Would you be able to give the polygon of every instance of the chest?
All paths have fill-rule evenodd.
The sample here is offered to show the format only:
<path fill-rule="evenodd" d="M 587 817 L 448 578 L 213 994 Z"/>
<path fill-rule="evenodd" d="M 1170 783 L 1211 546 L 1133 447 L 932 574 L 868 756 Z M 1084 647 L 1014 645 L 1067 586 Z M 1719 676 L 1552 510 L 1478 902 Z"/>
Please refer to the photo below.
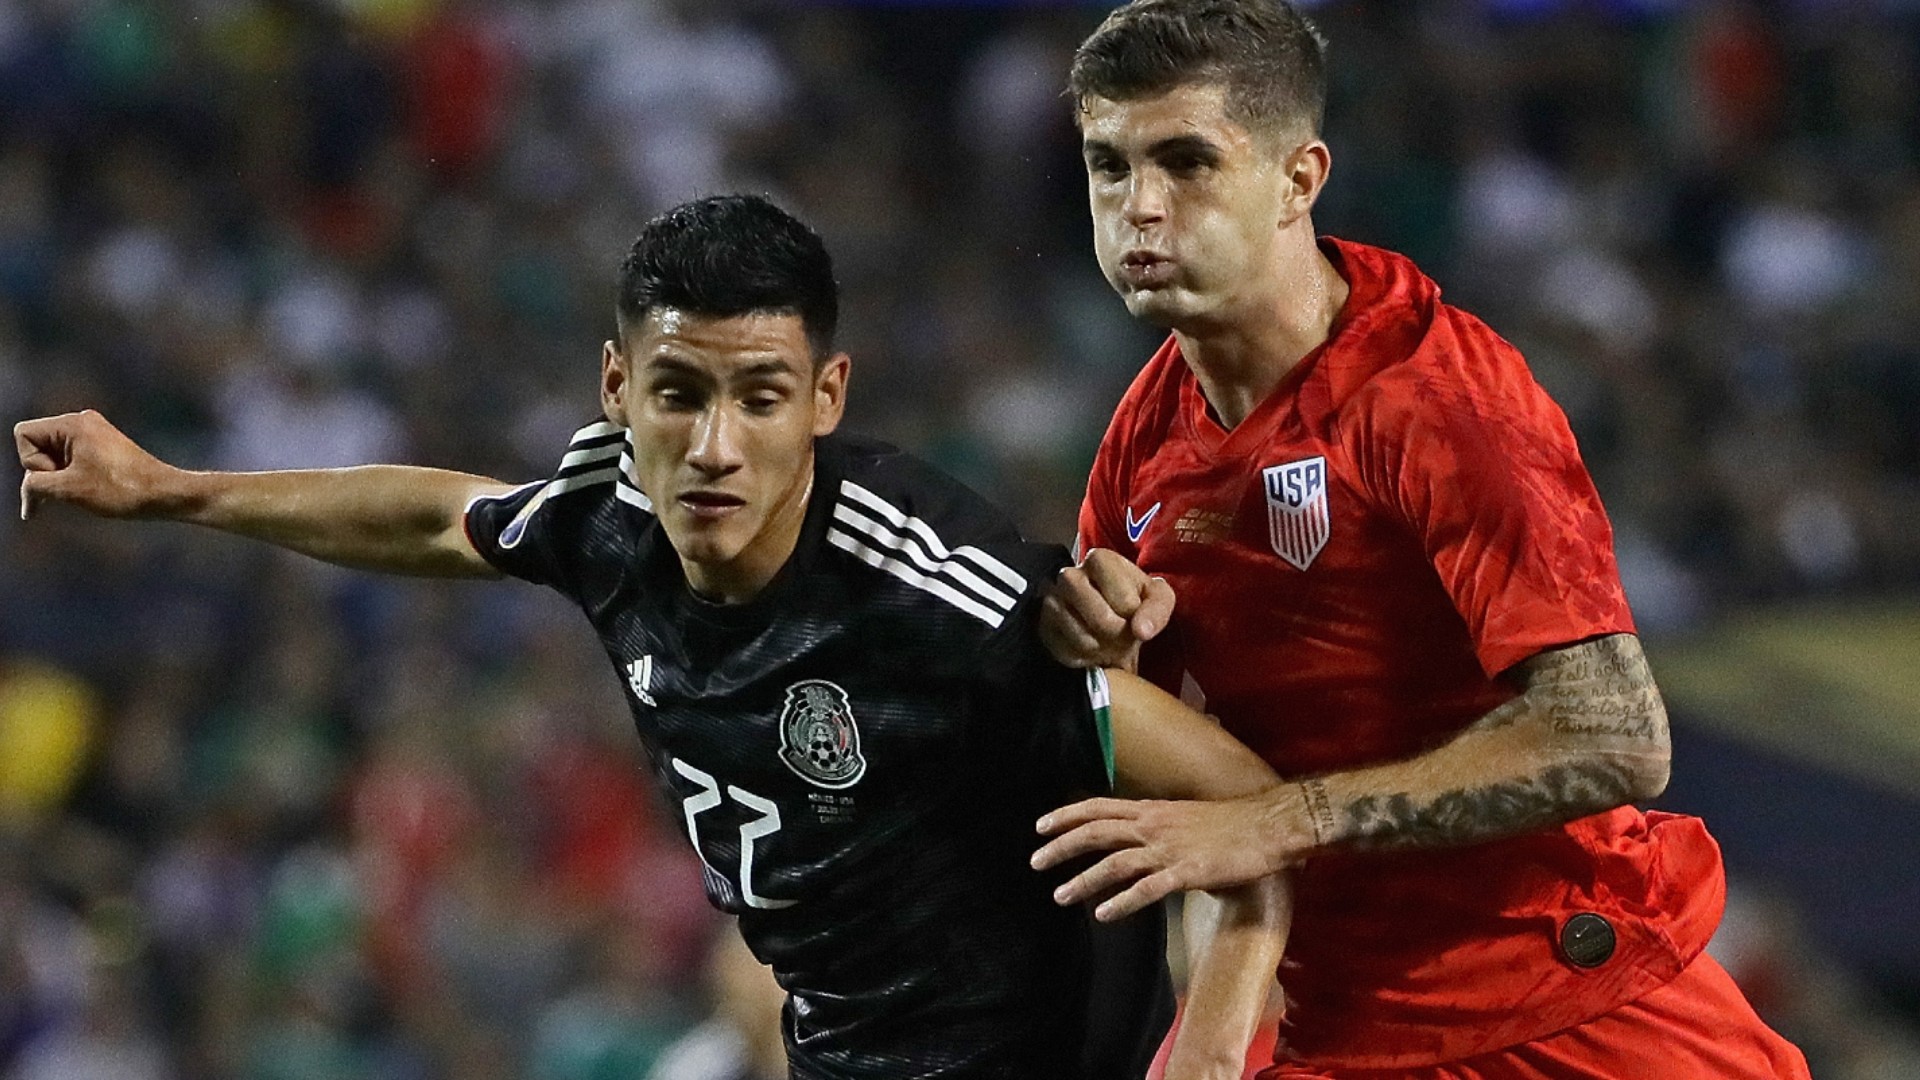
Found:
<path fill-rule="evenodd" d="M 1169 443 L 1137 464 L 1124 481 L 1123 525 L 1137 562 L 1150 572 L 1168 578 L 1178 592 L 1231 590 L 1267 616 L 1327 603 L 1352 604 L 1365 592 L 1400 590 L 1431 575 L 1417 536 L 1365 482 L 1360 465 L 1336 442 L 1299 432 L 1274 436 L 1249 452 L 1211 455 L 1190 442 Z"/>
<path fill-rule="evenodd" d="M 754 628 L 719 628 L 634 605 L 602 619 L 601 638 L 626 690 L 636 727 L 667 784 L 690 791 L 708 783 L 688 774 L 691 768 L 711 778 L 723 793 L 732 788 L 788 808 L 791 825 L 838 826 L 868 820 L 917 791 L 927 791 L 955 761 L 965 760 L 972 701 L 966 686 L 949 672 L 916 662 L 911 650 L 877 641 L 857 622 L 836 618 L 816 604 L 795 603 L 776 620 Z"/>
<path fill-rule="evenodd" d="M 1280 768 L 1296 771 L 1399 751 L 1437 725 L 1452 723 L 1459 699 L 1484 688 L 1464 621 L 1426 551 L 1422 535 L 1337 442 L 1299 434 L 1267 440 L 1248 454 L 1210 455 L 1173 443 L 1137 463 L 1124 480 L 1124 524 L 1138 565 L 1169 582 L 1178 598 L 1173 622 L 1143 657 L 1143 673 L 1211 713 Z"/>

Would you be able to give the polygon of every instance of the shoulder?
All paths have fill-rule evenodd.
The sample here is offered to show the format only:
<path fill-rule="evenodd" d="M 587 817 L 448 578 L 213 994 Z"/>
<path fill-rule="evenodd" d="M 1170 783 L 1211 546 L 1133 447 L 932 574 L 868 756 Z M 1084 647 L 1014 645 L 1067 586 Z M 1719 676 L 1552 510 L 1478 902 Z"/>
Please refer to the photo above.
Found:
<path fill-rule="evenodd" d="M 819 472 L 833 487 L 826 494 L 841 505 L 886 519 L 911 518 L 957 544 L 1018 540 L 1018 529 L 1004 512 L 965 484 L 935 466 L 884 441 L 857 436 L 831 436 L 821 441 L 821 453 L 829 458 Z"/>
<path fill-rule="evenodd" d="M 634 483 L 631 433 L 625 427 L 602 421 L 586 426 L 575 433 L 548 486 L 550 497 L 578 491 L 591 492 L 599 499 L 624 504 L 651 516 L 653 505 Z"/>
<path fill-rule="evenodd" d="M 1339 418 L 1337 436 L 1346 457 L 1360 465 L 1368 487 L 1379 498 L 1409 514 L 1537 506 L 1542 490 L 1571 498 L 1587 483 L 1576 439 L 1562 410 L 1535 380 L 1521 352 L 1469 312 L 1439 304 L 1418 349 L 1399 362 L 1384 368 L 1357 393 Z"/>
<path fill-rule="evenodd" d="M 1402 255 L 1376 248 L 1332 240 L 1328 246 L 1351 283 L 1353 311 L 1346 315 L 1324 359 L 1318 406 L 1326 419 L 1349 431 L 1377 435 L 1466 416 L 1486 416 L 1511 410 L 1516 403 L 1530 406 L 1541 394 L 1520 351 L 1478 317 L 1443 300 L 1439 286 Z"/>
<path fill-rule="evenodd" d="M 556 519 L 576 519 L 598 513 L 613 513 L 621 505 L 651 519 L 654 507 L 633 481 L 631 435 L 625 428 L 603 421 L 585 426 L 573 435 L 551 478 L 538 488 L 521 512 L 527 517 L 544 509 Z"/>
<path fill-rule="evenodd" d="M 1422 328 L 1423 332 L 1412 348 L 1396 362 L 1384 365 L 1354 397 L 1353 406 L 1413 417 L 1447 409 L 1497 410 L 1510 401 L 1538 394 L 1538 387 L 1521 352 L 1477 317 L 1450 304 L 1437 304 Z"/>
<path fill-rule="evenodd" d="M 602 421 L 576 431 L 551 477 L 498 495 L 477 498 L 467 506 L 464 521 L 469 539 L 488 561 L 511 575 L 548 583 L 579 582 L 587 564 L 623 563 L 635 537 L 653 518 L 651 504 L 631 480 L 631 455 L 626 429 Z"/>
<path fill-rule="evenodd" d="M 1024 543 L 1009 518 L 979 495 L 931 465 L 884 443 L 846 438 L 833 447 L 838 469 L 822 469 L 831 486 L 823 494 L 833 502 L 824 539 L 827 545 L 877 574 L 904 599 L 902 609 L 964 615 L 990 630 L 997 630 L 1066 558 L 1057 546 Z"/>

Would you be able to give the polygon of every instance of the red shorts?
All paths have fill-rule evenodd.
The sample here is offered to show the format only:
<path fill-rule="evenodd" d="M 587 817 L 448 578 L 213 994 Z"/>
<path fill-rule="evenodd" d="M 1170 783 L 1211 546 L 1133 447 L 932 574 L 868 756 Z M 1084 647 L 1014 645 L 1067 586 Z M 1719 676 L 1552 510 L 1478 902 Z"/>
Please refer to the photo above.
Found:
<path fill-rule="evenodd" d="M 1759 1080 L 1766 1078 L 1810 1079 L 1802 1052 L 1763 1024 L 1723 968 L 1704 953 L 1669 983 L 1624 1006 L 1578 1026 L 1530 1042 L 1455 1063 L 1408 1069 L 1323 1069 L 1282 1063 L 1259 1072 L 1258 1080 L 1606 1080 Z"/>

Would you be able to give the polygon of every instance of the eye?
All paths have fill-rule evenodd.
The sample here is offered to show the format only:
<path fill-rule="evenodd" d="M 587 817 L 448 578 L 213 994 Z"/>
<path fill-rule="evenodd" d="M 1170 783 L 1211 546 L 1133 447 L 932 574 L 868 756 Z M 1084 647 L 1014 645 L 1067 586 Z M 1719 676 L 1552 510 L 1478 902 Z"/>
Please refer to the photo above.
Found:
<path fill-rule="evenodd" d="M 1168 157 L 1163 163 L 1163 167 L 1173 176 L 1183 178 L 1190 178 L 1212 167 L 1213 161 L 1205 155 L 1194 153 L 1180 153 Z"/>
<path fill-rule="evenodd" d="M 660 407 L 669 411 L 682 411 L 696 409 L 701 405 L 698 395 L 686 387 L 669 384 L 655 386 L 652 391 L 653 397 Z"/>
<path fill-rule="evenodd" d="M 766 415 L 771 413 L 780 406 L 784 399 L 782 395 L 769 392 L 754 393 L 743 400 L 743 404 L 747 411 L 755 415 Z"/>
<path fill-rule="evenodd" d="M 1090 176 L 1107 181 L 1114 181 L 1124 178 L 1128 172 L 1126 163 L 1117 157 L 1110 155 L 1096 155 L 1087 159 L 1087 166 Z"/>

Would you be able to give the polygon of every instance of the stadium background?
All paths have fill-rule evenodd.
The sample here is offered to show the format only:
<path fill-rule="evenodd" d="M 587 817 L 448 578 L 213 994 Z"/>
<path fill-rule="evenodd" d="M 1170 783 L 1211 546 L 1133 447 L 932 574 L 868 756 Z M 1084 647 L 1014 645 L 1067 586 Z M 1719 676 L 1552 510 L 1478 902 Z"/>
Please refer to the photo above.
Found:
<path fill-rule="evenodd" d="M 0 0 L 0 418 L 95 406 L 173 462 L 238 469 L 407 461 L 534 479 L 591 412 L 616 260 L 645 216 L 685 196 L 735 189 L 771 191 L 822 230 L 838 260 L 855 371 L 852 423 L 927 454 L 1016 511 L 1034 536 L 1065 540 L 1102 420 L 1155 338 L 1129 322 L 1093 267 L 1074 135 L 1059 90 L 1068 54 L 1101 6 L 664 2 L 617 0 Z M 1333 43 L 1332 181 L 1317 217 L 1323 230 L 1404 250 L 1523 350 L 1570 415 L 1616 523 L 1625 578 L 1676 717 L 1676 779 L 1661 805 L 1708 815 L 1735 879 L 1718 952 L 1763 1012 L 1832 1080 L 1920 1076 L 1920 9 L 1910 1 L 1325 2 L 1315 8 Z M 57 512 L 0 529 L 0 1076 L 10 1080 L 631 1077 L 704 1009 L 700 971 L 713 928 L 672 820 L 650 801 L 618 692 L 582 623 L 529 587 L 377 581 L 176 526 L 104 524 Z"/>

